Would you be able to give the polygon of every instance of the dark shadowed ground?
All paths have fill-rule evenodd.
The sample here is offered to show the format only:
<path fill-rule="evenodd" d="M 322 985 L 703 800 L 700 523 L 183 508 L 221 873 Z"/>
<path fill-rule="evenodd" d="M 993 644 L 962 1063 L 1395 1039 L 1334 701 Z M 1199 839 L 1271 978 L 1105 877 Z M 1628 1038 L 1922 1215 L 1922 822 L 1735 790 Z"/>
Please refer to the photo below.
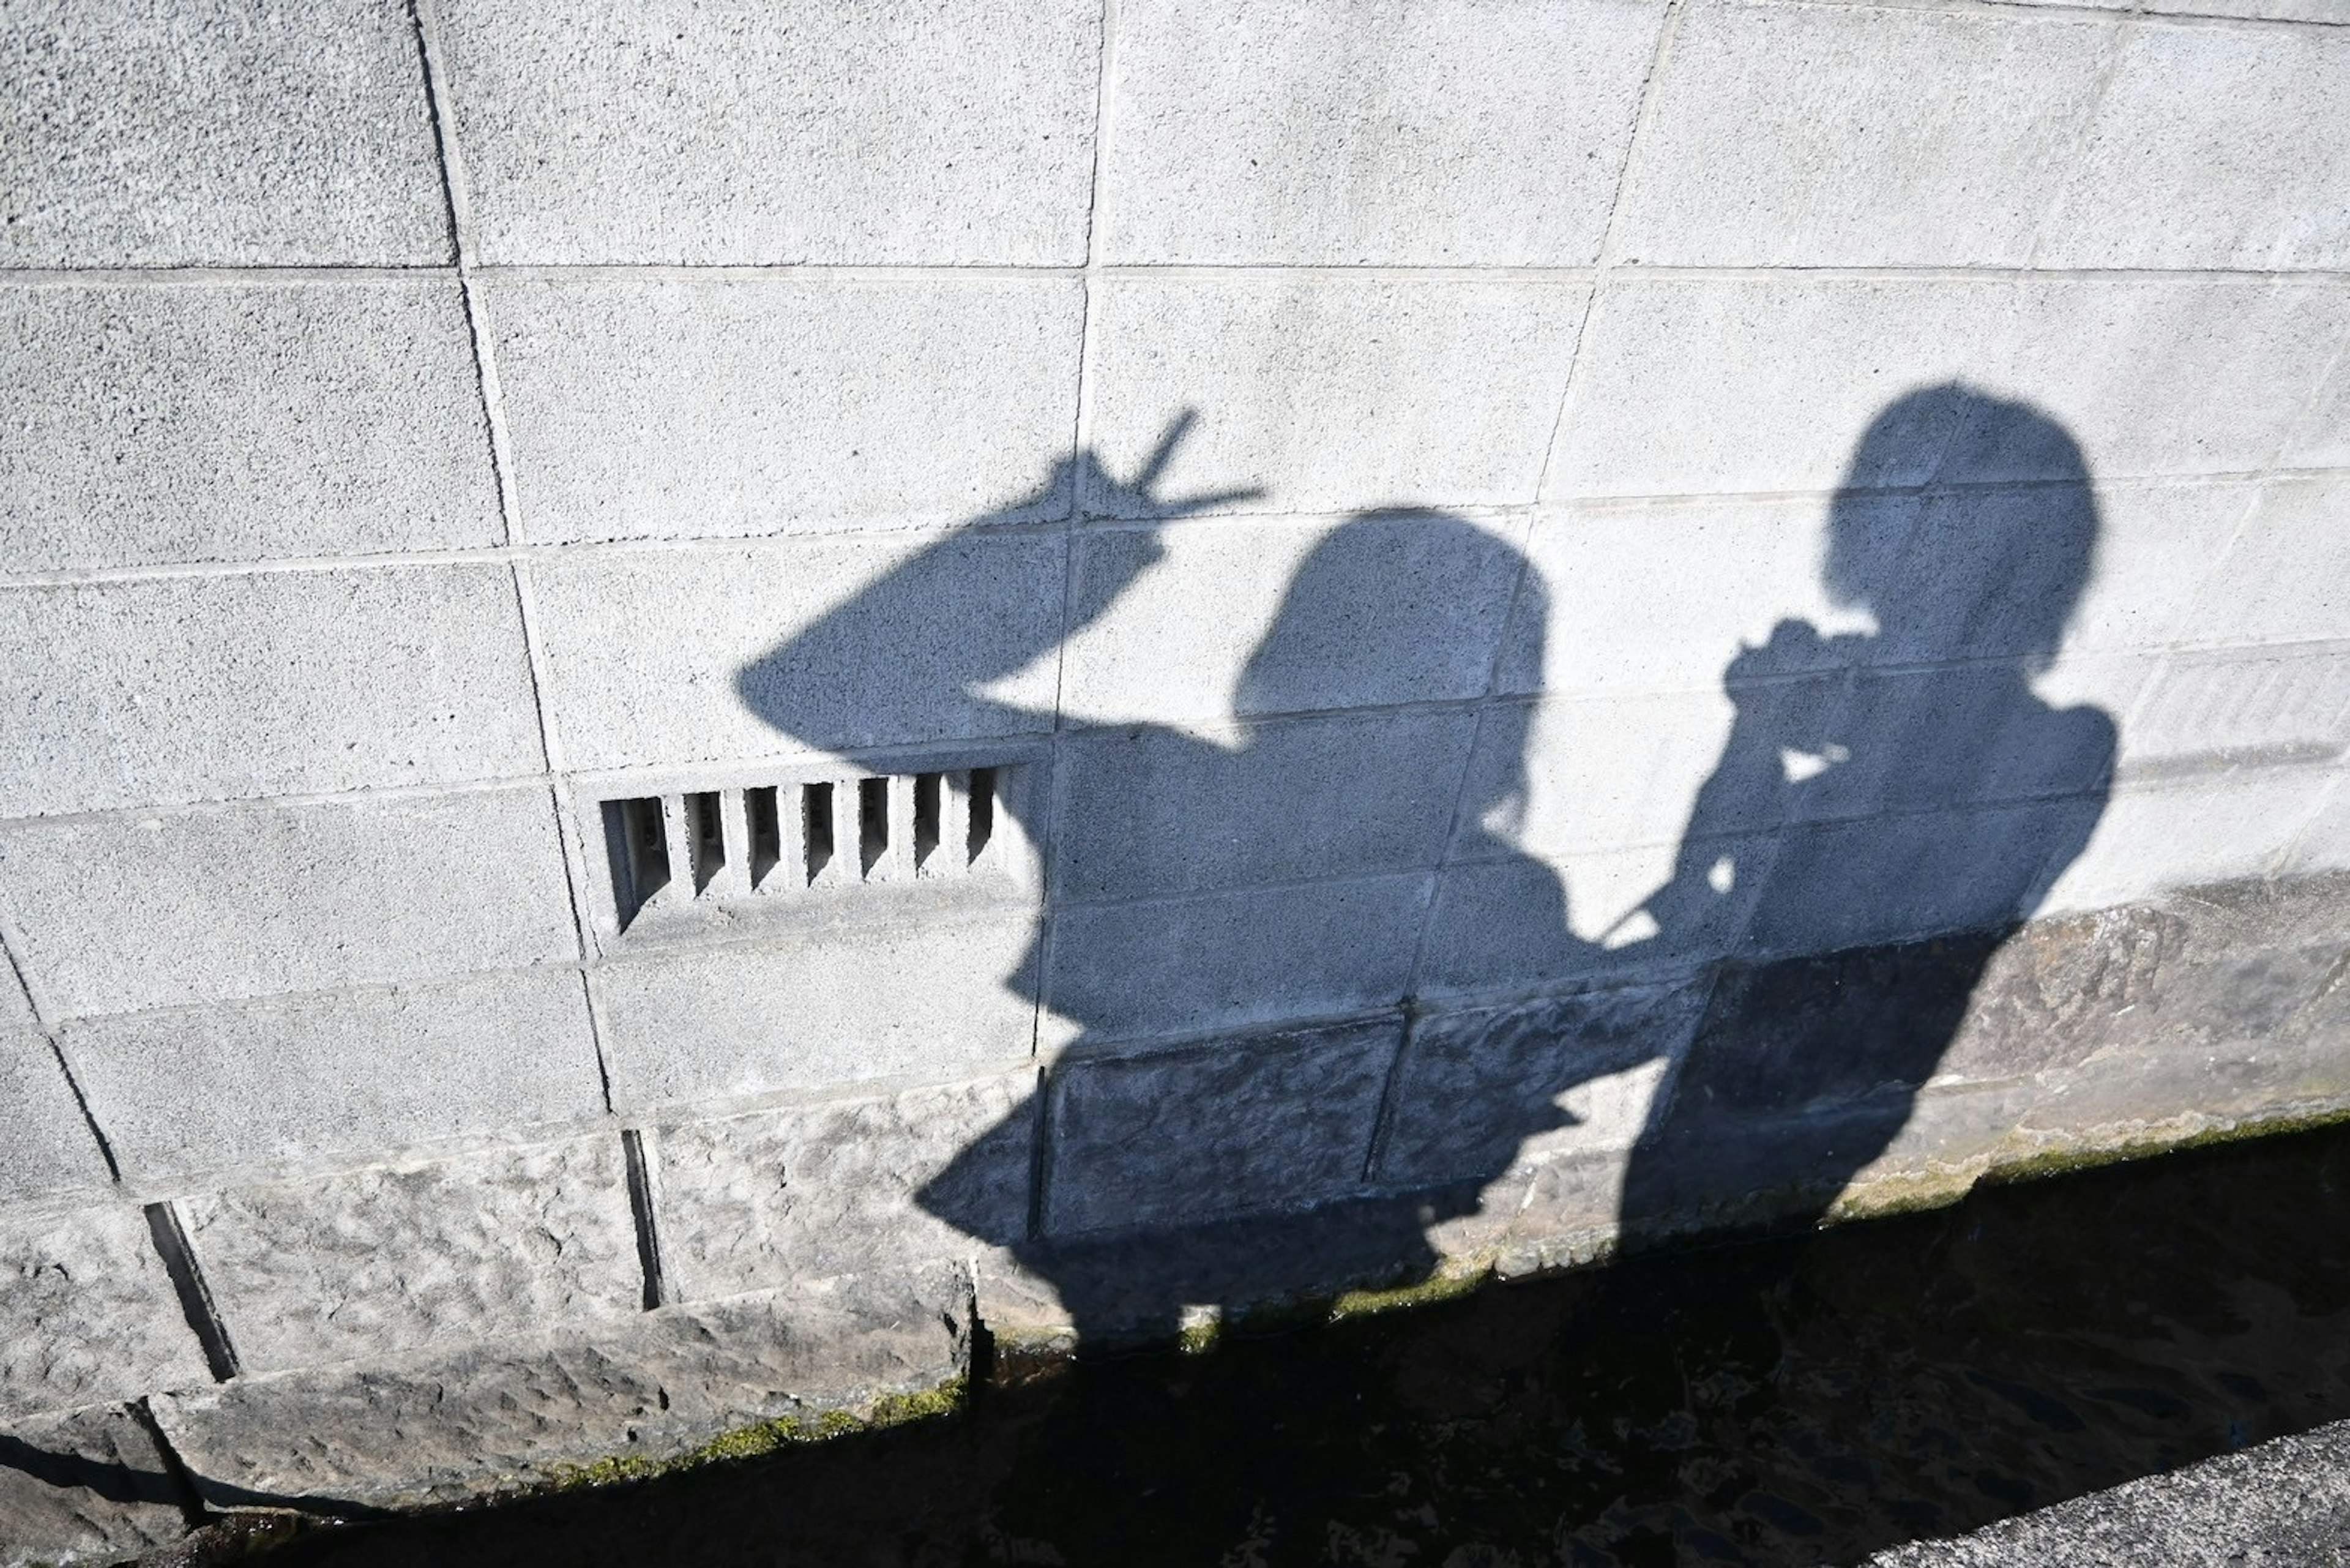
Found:
<path fill-rule="evenodd" d="M 1980 1191 L 1959 1208 L 1817 1234 L 1649 1259 L 1578 1277 L 1492 1287 L 1464 1299 L 1338 1325 L 1227 1340 L 1207 1354 L 1135 1355 L 991 1385 L 963 1415 L 683 1477 L 480 1511 L 311 1534 L 268 1556 L 272 1565 L 537 1563 L 1359 1563 L 1476 1568 L 1539 1563 L 1851 1563 L 1892 1543 L 1950 1532 L 2350 1414 L 2350 1128 L 2336 1128 Z"/>

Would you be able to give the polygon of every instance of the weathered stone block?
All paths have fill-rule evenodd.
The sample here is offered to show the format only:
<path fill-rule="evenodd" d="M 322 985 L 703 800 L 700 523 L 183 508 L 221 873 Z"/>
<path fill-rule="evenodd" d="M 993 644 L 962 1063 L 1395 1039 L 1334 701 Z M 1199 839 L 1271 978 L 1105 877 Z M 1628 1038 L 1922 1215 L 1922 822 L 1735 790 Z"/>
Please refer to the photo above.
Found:
<path fill-rule="evenodd" d="M 0 1428 L 0 1564 L 14 1568 L 119 1561 L 176 1541 L 187 1528 L 182 1490 L 147 1428 L 123 1405 L 107 1405 L 9 1422 Z"/>
<path fill-rule="evenodd" d="M 0 527 L 0 568 L 15 571 L 203 560 L 240 560 L 494 545 L 503 538 L 496 490 L 463 302 L 452 281 L 160 286 L 46 284 L 0 292 L 0 367 L 16 430 L 0 457 L 0 478 L 14 500 Z"/>
<path fill-rule="evenodd" d="M 1200 1033 L 1345 1015 L 1398 1004 L 1406 993 L 1432 877 L 1407 875 L 1061 909 L 1053 914 L 1041 1037 L 1051 1045 L 1076 1037 L 1107 1040 Z"/>
<path fill-rule="evenodd" d="M 2215 31 L 2149 25 L 2119 38 L 2120 59 L 2098 97 L 2095 126 L 2073 162 L 2062 199 L 2051 214 L 2037 254 L 2040 265 L 2057 267 L 2191 267 L 2265 270 L 2339 267 L 2350 257 L 2350 222 L 2341 194 L 2350 183 L 2350 43 L 2324 26 Z"/>
<path fill-rule="evenodd" d="M 16 88 L 0 115 L 0 142 L 10 149 L 0 221 L 0 253 L 10 265 L 57 267 L 433 264 L 451 258 L 447 211 L 414 26 L 405 8 L 383 0 L 349 0 L 263 13 L 223 0 L 155 9 L 120 2 L 99 5 L 43 4 L 12 8 L 5 30 Z"/>
<path fill-rule="evenodd" d="M 2029 259 L 2035 229 L 2064 176 L 2111 45 L 2106 29 L 2066 17 L 1890 10 L 1814 10 L 1726 1 L 1694 5 L 1681 19 L 1616 223 L 1615 248 L 1623 259 L 1659 265 L 2022 265 Z"/>
<path fill-rule="evenodd" d="M 1097 722 L 1215 722 L 1245 715 L 1476 698 L 1486 691 L 1501 631 L 1521 574 L 1522 557 L 1500 531 L 1435 513 L 1400 511 L 1347 519 L 1197 520 L 1148 531 L 1109 527 L 1079 535 L 1073 576 L 1076 607 L 1111 603 L 1098 624 L 1070 638 L 1064 663 L 1063 713 Z"/>
<path fill-rule="evenodd" d="M 154 1387 L 208 1382 L 205 1362 L 138 1207 L 115 1204 L 47 1215 L 19 1213 L 0 1223 L 0 1415 L 59 1409 L 142 1394 Z"/>
<path fill-rule="evenodd" d="M 464 148 L 484 255 L 498 263 L 1075 265 L 1084 259 L 1096 97 L 1098 11 L 1071 0 L 1036 5 L 975 0 L 910 14 L 855 7 L 711 13 L 691 5 L 556 11 L 506 0 L 460 0 L 442 8 L 459 138 Z"/>
<path fill-rule="evenodd" d="M 598 1116 L 604 1108 L 584 992 L 576 971 L 555 968 L 493 975 L 450 984 L 307 995 L 257 1003 L 130 1014 L 68 1025 L 65 1050 L 116 1156 L 132 1179 L 161 1184 L 259 1166 L 314 1162 L 329 1156 L 370 1155 L 468 1133 L 515 1136 L 534 1125 Z"/>
<path fill-rule="evenodd" d="M 0 1118 L 0 1198 L 15 1200 L 53 1193 L 102 1189 L 111 1177 L 54 1050 L 36 1024 L 14 973 L 0 972 L 0 1106 L 7 1107 Z"/>
<path fill-rule="evenodd" d="M 1069 279 L 959 277 L 951 273 L 923 282 L 680 277 L 515 280 L 491 285 L 487 297 L 514 448 L 523 532 L 534 541 L 701 536 L 952 523 L 989 514 L 1004 523 L 1065 514 L 1069 500 L 1063 462 L 1075 414 L 1083 292 Z"/>
<path fill-rule="evenodd" d="M 1538 265 L 1586 265 L 1596 255 L 1663 9 L 1653 4 L 1588 0 L 1496 13 L 1457 2 L 1394 12 L 1373 5 L 1208 6 L 1156 0 L 1120 10 L 1107 181 L 1107 253 L 1114 260 L 1145 262 Z"/>
<path fill-rule="evenodd" d="M 547 701 L 576 766 L 600 767 L 766 756 L 809 750 L 940 742 L 1043 732 L 1052 729 L 1053 661 L 1035 659 L 1061 632 L 1066 557 L 1064 535 L 959 536 L 913 553 L 903 542 L 869 538 L 700 546 L 690 550 L 597 555 L 536 568 L 538 613 L 551 670 Z M 661 628 L 660 637 L 613 636 L 613 627 Z"/>
<path fill-rule="evenodd" d="M 1054 1234 L 1221 1220 L 1254 1211 L 1299 1209 L 1359 1188 L 1383 1087 L 1401 1034 L 1399 1023 L 1389 1020 L 1133 1057 L 1072 1062 L 1055 1071 L 1049 1082 L 1045 1225 Z"/>
<path fill-rule="evenodd" d="M 670 1127 L 657 1134 L 659 1224 L 664 1275 L 681 1301 L 706 1300 L 836 1276 L 899 1274 L 1015 1242 L 1025 1237 L 1033 1143 L 1032 1072 L 969 1084 Z"/>
<path fill-rule="evenodd" d="M 610 962 L 598 971 L 615 1105 L 624 1109 L 699 1103 L 786 1089 L 811 1089 L 893 1077 L 951 1078 L 1028 1055 L 1034 1044 L 1035 1009 L 1020 981 L 1033 917 L 1029 907 L 1015 904 L 978 919 L 908 919 L 895 925 L 820 926 L 785 940 Z"/>
<path fill-rule="evenodd" d="M 15 815 L 510 776 L 543 766 L 513 579 L 503 565 L 473 563 L 378 569 L 289 571 L 17 588 L 0 593 L 0 716 L 13 740 L 0 762 L 0 815 Z"/>
<path fill-rule="evenodd" d="M 158 1397 L 155 1414 L 206 1502 L 215 1507 L 282 1506 L 332 1511 L 444 1502 L 563 1477 L 568 1469 L 607 1460 L 660 1462 L 751 1424 L 862 1406 L 879 1394 L 931 1390 L 967 1370 L 970 1316 L 967 1282 L 943 1274 L 879 1289 L 847 1282 L 800 1282 L 789 1292 L 640 1314 L 584 1332 L 554 1333 L 432 1355 L 386 1356 L 358 1366 L 246 1376 L 217 1389 Z"/>
<path fill-rule="evenodd" d="M 640 1309 L 643 1291 L 619 1137 L 605 1136 L 360 1171 L 305 1183 L 239 1189 L 184 1201 L 189 1239 L 243 1367 L 257 1373 L 354 1360 L 379 1362 L 400 1352 L 466 1343 L 576 1324 L 626 1319 Z"/>
<path fill-rule="evenodd" d="M 1581 282 L 1219 279 L 1123 275 L 1097 286 L 1094 308 L 1100 317 L 1094 428 L 1111 474 L 1133 472 L 1184 410 L 1205 415 L 1168 464 L 1161 493 L 1171 495 L 1254 487 L 1261 494 L 1228 505 L 1296 514 L 1389 504 L 1399 497 L 1430 497 L 1458 507 L 1531 501 L 1549 443 L 1588 288 Z"/>
<path fill-rule="evenodd" d="M 57 1015 L 73 1016 L 346 984 L 364 985 L 578 957 L 550 796 L 541 785 L 431 796 L 364 797 L 305 805 L 252 805 L 162 813 L 144 820 L 99 817 L 21 823 L 0 832 L 0 874 L 24 938 L 27 976 Z"/>
<path fill-rule="evenodd" d="M 1491 1179 L 1508 1170 L 1563 1157 L 1627 1149 L 1644 1126 L 1661 1078 L 1677 1064 L 1697 1026 L 1711 982 L 1704 979 L 1588 991 L 1512 1008 L 1422 1016 L 1413 1022 L 1394 1079 L 1377 1169 L 1379 1180 L 1399 1185 Z"/>
<path fill-rule="evenodd" d="M 1359 716 L 1317 715 L 1211 732 L 1207 739 L 1163 729 L 1109 730 L 1066 738 L 1056 759 L 1059 817 L 1052 837 L 1054 897 L 1062 900 L 1147 897 L 1323 877 L 1367 875 L 1434 866 L 1442 856 L 1477 721 L 1469 711 Z"/>

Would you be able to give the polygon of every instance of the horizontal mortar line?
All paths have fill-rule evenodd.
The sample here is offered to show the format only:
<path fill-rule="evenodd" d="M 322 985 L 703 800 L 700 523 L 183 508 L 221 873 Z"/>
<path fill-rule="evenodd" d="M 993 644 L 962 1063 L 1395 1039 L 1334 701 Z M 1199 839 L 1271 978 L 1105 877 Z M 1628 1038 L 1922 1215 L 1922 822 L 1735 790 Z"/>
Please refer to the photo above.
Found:
<path fill-rule="evenodd" d="M 2350 467 L 2275 467 L 2182 473 L 2135 472 L 2094 475 L 2086 481 L 2068 478 L 2020 478 L 1959 482 L 1932 481 L 1914 485 L 1882 485 L 1807 489 L 1663 493 L 1597 492 L 1563 493 L 1530 504 L 1535 511 L 1554 516 L 1568 512 L 1612 511 L 1721 504 L 1766 504 L 1834 501 L 1846 497 L 1860 499 L 1897 499 L 2085 488 L 2090 490 L 2162 491 L 2217 488 L 2304 479 L 2350 478 Z"/>
<path fill-rule="evenodd" d="M 148 817 L 157 818 L 248 809 L 297 808 L 380 801 L 395 802 L 504 792 L 524 789 L 550 789 L 559 776 L 544 771 L 433 782 L 359 784 L 341 788 L 257 795 L 241 795 L 98 807 L 58 813 L 31 813 L 0 817 L 0 834 L 42 826 L 78 825 Z"/>
<path fill-rule="evenodd" d="M 1038 1063 L 1058 1067 L 1201 1054 L 1250 1045 L 1268 1035 L 1303 1033 L 1402 1023 L 1402 1005 L 1399 1002 L 1340 1011 L 1301 1013 L 1271 1020 L 1200 1029 L 1095 1039 L 1081 1036 L 1039 1052 Z"/>
<path fill-rule="evenodd" d="M 74 1035 L 85 1027 L 133 1020 L 161 1020 L 227 1011 L 250 1011 L 328 999 L 386 999 L 404 994 L 456 991 L 499 980 L 579 974 L 587 966 L 587 960 L 552 959 L 534 963 L 487 966 L 470 970 L 439 971 L 411 979 L 358 981 L 216 997 L 203 997 L 102 1011 L 83 1011 L 59 1015 L 58 1029 L 68 1033 L 67 1046 L 75 1048 Z"/>
<path fill-rule="evenodd" d="M 1859 9 L 1894 9 L 1963 15 L 1996 16 L 2009 20 L 2043 15 L 2078 21 L 2102 21 L 2109 24 L 2156 23 L 2259 31 L 2301 28 L 2339 28 L 2350 24 L 2318 18 L 2264 17 L 2188 10 L 2157 11 L 2140 5 L 2112 6 L 2063 3 L 2059 0 L 1772 0 L 1775 4 Z"/>
<path fill-rule="evenodd" d="M 665 281 L 791 280 L 889 283 L 956 279 L 971 281 L 1055 280 L 1076 282 L 1085 276 L 1082 265 L 1053 264 L 863 263 L 487 263 L 473 261 L 465 264 L 466 275 L 488 282 L 513 281 L 629 280 Z"/>
<path fill-rule="evenodd" d="M 306 264 L 279 266 L 185 266 L 58 268 L 0 268 L 0 286 L 233 286 L 261 284 L 362 283 L 457 281 L 460 268 L 452 262 L 429 264 L 322 265 Z"/>
<path fill-rule="evenodd" d="M 2339 268 L 2282 269 L 2236 268 L 2064 267 L 1959 264 L 1871 265 L 1822 264 L 1726 265 L 1646 264 L 1635 260 L 1612 263 L 1602 289 L 1635 280 L 1732 282 L 1786 280 L 1914 282 L 2078 281 L 2085 283 L 2141 282 L 2231 285 L 2272 285 L 2293 283 L 2334 287 L 2350 282 L 2350 270 Z M 1861 5 L 1871 0 L 1800 0 L 1804 2 Z M 1781 5 L 1797 0 L 1768 0 Z"/>
<path fill-rule="evenodd" d="M 1374 871 L 1333 873 L 1253 880 L 1246 883 L 1210 888 L 1116 896 L 1072 897 L 1055 894 L 1042 908 L 1046 919 L 1065 913 L 1106 909 L 1195 904 L 1256 894 L 1319 887 L 1349 888 L 1388 882 L 1417 881 L 1432 885 L 1444 866 L 1440 859 Z M 1049 1010 L 1052 1002 L 1048 995 L 1045 1003 Z"/>

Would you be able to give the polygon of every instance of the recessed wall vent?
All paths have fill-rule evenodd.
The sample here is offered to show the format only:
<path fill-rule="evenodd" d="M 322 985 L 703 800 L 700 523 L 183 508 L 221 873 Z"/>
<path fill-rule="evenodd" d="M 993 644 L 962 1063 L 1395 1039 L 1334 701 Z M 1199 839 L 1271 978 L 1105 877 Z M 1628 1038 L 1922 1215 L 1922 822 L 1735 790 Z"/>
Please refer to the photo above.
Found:
<path fill-rule="evenodd" d="M 803 892 L 807 889 L 970 876 L 992 867 L 998 770 L 980 768 L 648 796 L 600 803 L 618 921 L 624 929 L 647 908 Z"/>

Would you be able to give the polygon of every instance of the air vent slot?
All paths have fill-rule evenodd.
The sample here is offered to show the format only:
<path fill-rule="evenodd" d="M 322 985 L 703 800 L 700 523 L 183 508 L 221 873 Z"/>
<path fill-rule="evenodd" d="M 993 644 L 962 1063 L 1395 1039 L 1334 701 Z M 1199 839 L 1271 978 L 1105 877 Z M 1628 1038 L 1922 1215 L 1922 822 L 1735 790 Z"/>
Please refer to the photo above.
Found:
<path fill-rule="evenodd" d="M 871 884 L 967 877 L 991 869 L 1001 769 L 862 776 L 750 788 L 701 791 L 600 802 L 617 924 L 625 930 L 643 911 Z"/>

